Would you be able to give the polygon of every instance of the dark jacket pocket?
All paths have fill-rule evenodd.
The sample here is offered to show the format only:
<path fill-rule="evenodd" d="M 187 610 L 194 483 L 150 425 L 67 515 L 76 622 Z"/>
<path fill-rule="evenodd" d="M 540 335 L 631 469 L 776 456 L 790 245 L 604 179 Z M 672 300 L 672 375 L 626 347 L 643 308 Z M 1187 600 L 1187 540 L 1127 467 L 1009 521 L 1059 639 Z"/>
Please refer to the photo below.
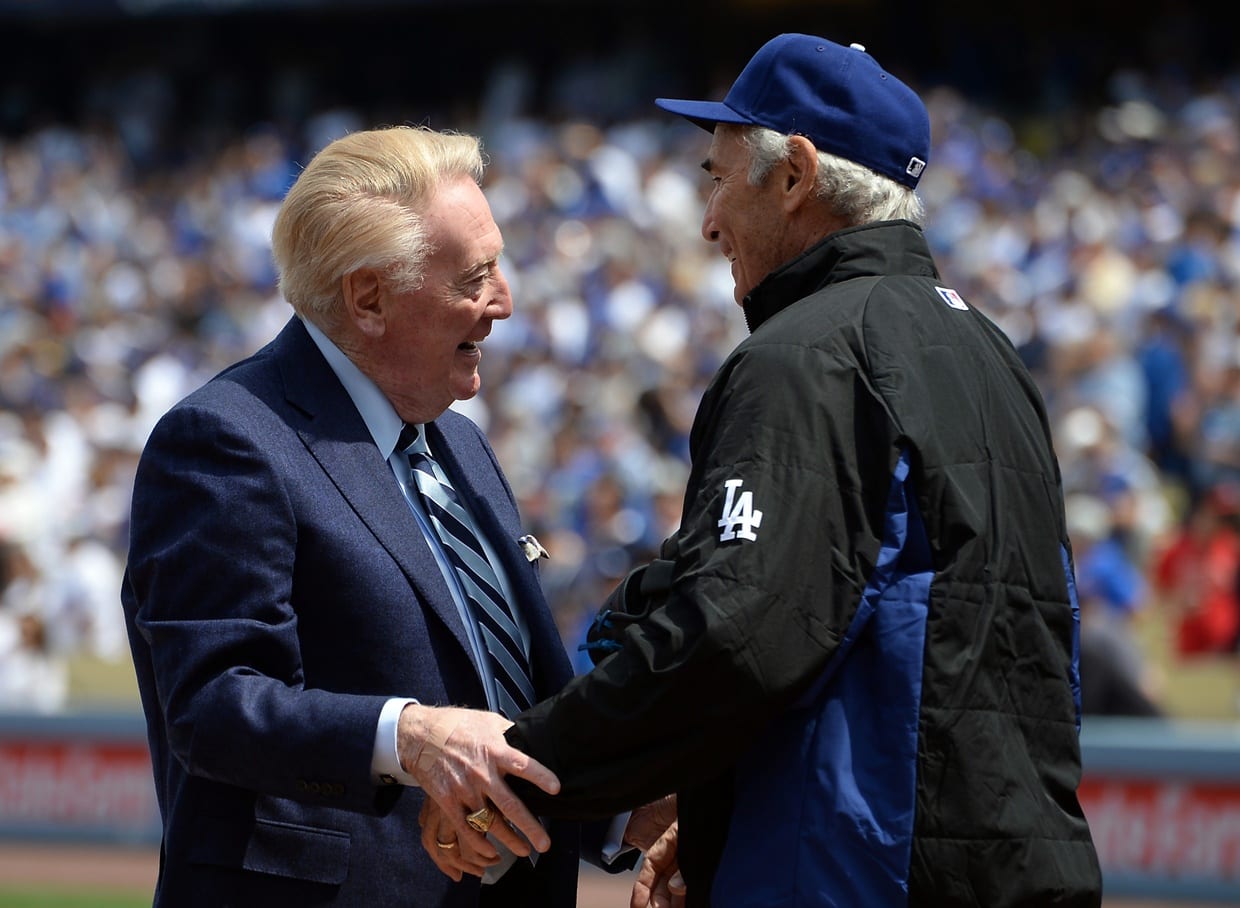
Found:
<path fill-rule="evenodd" d="M 326 884 L 339 885 L 347 879 L 349 869 L 351 840 L 348 832 L 276 821 L 257 819 L 249 830 L 239 829 L 236 822 L 217 818 L 202 818 L 197 825 L 189 859 L 195 863 L 237 867 L 256 872 Z"/>

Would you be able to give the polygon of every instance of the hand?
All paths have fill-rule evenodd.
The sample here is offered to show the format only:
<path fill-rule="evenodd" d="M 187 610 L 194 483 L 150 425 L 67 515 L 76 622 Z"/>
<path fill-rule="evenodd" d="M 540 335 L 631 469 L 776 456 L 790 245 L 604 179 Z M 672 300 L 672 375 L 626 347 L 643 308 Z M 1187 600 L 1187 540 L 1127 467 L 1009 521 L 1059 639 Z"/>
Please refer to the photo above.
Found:
<path fill-rule="evenodd" d="M 635 847 L 644 852 L 648 852 L 654 844 L 677 819 L 677 804 L 675 795 L 670 795 L 633 810 L 624 832 L 623 841 L 627 844 Z"/>
<path fill-rule="evenodd" d="M 684 882 L 679 871 L 677 855 L 678 833 L 678 822 L 673 822 L 646 852 L 633 889 L 630 908 L 684 908 L 686 893 Z"/>
<path fill-rule="evenodd" d="M 498 853 L 487 840 L 483 840 L 486 846 L 485 852 L 475 851 L 471 839 L 460 839 L 453 825 L 436 802 L 426 797 L 419 818 L 422 832 L 421 839 L 424 848 L 438 868 L 455 882 L 460 882 L 464 873 L 481 877 L 487 868 L 500 860 Z"/>
<path fill-rule="evenodd" d="M 529 856 L 531 844 L 538 852 L 547 852 L 551 841 L 540 823 L 502 779 L 507 773 L 523 778 L 552 796 L 560 791 L 559 780 L 548 768 L 506 742 L 503 734 L 513 723 L 498 714 L 477 710 L 409 704 L 401 711 L 397 731 L 397 751 L 402 765 L 429 797 L 439 804 L 461 848 L 468 847 L 474 854 L 487 854 L 493 850 L 482 833 L 469 826 L 465 816 L 489 805 L 498 813 L 488 832 L 519 856 Z"/>

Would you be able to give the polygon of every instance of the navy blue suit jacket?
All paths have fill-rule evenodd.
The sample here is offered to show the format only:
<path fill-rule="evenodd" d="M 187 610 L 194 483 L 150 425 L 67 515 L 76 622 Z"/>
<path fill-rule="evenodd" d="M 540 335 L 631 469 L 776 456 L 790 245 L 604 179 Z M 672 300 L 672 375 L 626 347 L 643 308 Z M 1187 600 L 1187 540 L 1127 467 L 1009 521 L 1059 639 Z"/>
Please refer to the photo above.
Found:
<path fill-rule="evenodd" d="M 453 885 L 425 856 L 419 838 L 420 790 L 376 783 L 371 778 L 372 749 L 378 714 L 387 697 L 408 695 L 424 703 L 487 707 L 456 604 L 397 484 L 351 400 L 300 322 L 294 318 L 272 343 L 193 393 L 163 417 L 147 443 L 136 477 L 129 556 L 122 598 L 149 737 L 164 832 L 156 906 L 472 906 L 480 903 L 477 878 Z M 427 427 L 432 447 L 499 552 L 531 631 L 534 681 L 539 697 L 551 695 L 571 677 L 571 668 L 539 584 L 537 566 L 526 561 L 516 541 L 522 534 L 515 499 L 482 432 L 466 418 L 449 410 Z M 508 876 L 486 896 L 510 905 L 569 906 L 575 904 L 579 838 L 575 824 L 552 824 L 552 851 L 541 857 L 533 873 Z"/>

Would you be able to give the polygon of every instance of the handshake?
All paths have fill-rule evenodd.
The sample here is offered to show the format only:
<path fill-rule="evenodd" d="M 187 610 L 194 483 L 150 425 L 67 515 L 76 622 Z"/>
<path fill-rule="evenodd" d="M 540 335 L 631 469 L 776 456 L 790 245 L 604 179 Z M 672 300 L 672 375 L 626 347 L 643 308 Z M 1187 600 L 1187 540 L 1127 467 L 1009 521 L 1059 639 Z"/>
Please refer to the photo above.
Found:
<path fill-rule="evenodd" d="M 420 818 L 423 846 L 439 869 L 458 883 L 466 873 L 480 876 L 502 859 L 491 838 L 519 857 L 548 851 L 551 843 L 546 830 L 505 781 L 505 776 L 517 776 L 553 796 L 561 786 L 554 772 L 507 742 L 503 734 L 513 724 L 501 715 L 478 710 L 408 704 L 400 715 L 397 738 L 400 761 L 426 794 Z M 684 904 L 685 891 L 677 863 L 677 818 L 674 794 L 633 810 L 623 833 L 623 843 L 641 850 L 645 856 L 632 892 L 631 908 L 675 908 Z"/>

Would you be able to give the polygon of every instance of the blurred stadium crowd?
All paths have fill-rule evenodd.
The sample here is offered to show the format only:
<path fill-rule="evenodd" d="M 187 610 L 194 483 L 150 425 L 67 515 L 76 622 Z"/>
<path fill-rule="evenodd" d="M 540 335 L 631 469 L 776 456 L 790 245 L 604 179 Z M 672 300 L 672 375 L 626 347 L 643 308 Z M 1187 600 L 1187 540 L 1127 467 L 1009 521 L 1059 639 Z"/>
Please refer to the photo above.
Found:
<path fill-rule="evenodd" d="M 1152 608 L 1170 615 L 1179 658 L 1236 653 L 1240 613 L 1240 80 L 1191 84 L 1130 71 L 1112 79 L 1108 102 L 1068 123 L 1006 118 L 945 87 L 928 90 L 935 145 L 921 191 L 929 211 L 928 235 L 947 282 L 1002 325 L 1033 371 L 1047 399 L 1065 481 L 1081 596 L 1090 711 L 1143 713 L 1159 710 L 1134 624 Z M 127 661 L 118 597 L 125 554 L 129 492 L 137 458 L 154 420 L 180 396 L 272 337 L 292 312 L 276 292 L 268 236 L 278 203 L 301 162 L 336 134 L 402 118 L 345 107 L 317 110 L 291 127 L 260 122 L 194 148 L 169 140 L 167 85 L 151 76 L 125 85 L 125 103 L 108 122 L 43 122 L 0 143 L 0 708 L 55 710 L 68 698 L 66 665 L 77 656 Z M 526 525 L 551 552 L 542 574 L 571 653 L 607 590 L 676 527 L 686 475 L 690 422 L 706 381 L 745 331 L 726 262 L 700 238 L 705 134 L 658 112 L 612 122 L 527 118 L 503 99 L 520 74 L 507 71 L 477 107 L 437 125 L 478 133 L 491 157 L 485 188 L 506 240 L 504 267 L 514 290 L 515 312 L 484 344 L 482 395 L 459 407 L 484 426 L 519 497 Z"/>

